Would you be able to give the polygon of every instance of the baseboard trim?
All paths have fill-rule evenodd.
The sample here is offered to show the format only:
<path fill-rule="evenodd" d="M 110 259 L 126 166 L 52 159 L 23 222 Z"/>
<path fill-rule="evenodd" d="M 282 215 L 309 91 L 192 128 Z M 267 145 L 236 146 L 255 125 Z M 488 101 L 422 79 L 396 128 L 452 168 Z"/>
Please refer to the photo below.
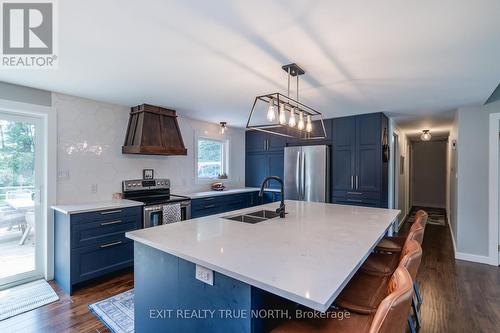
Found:
<path fill-rule="evenodd" d="M 491 261 L 489 256 L 485 256 L 469 254 L 467 253 L 455 252 L 455 258 L 459 260 L 463 260 L 478 263 L 491 265 Z"/>
<path fill-rule="evenodd" d="M 454 238 L 453 231 L 451 225 L 451 223 L 448 223 L 451 239 L 452 239 L 454 255 L 455 259 L 484 264 L 493 265 L 489 256 L 476 255 L 467 253 L 459 252 L 457 252 L 456 247 L 456 243 Z"/>

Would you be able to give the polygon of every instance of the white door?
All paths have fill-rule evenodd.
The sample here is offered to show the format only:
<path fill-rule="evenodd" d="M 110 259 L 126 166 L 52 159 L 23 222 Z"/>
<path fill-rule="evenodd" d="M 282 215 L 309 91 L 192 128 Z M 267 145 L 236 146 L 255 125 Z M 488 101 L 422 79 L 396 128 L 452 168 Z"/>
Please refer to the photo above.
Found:
<path fill-rule="evenodd" d="M 43 184 L 43 159 L 45 147 L 42 119 L 32 116 L 22 116 L 5 113 L 0 110 L 0 289 L 42 277 L 42 243 L 40 235 L 43 208 L 41 204 L 41 196 Z"/>

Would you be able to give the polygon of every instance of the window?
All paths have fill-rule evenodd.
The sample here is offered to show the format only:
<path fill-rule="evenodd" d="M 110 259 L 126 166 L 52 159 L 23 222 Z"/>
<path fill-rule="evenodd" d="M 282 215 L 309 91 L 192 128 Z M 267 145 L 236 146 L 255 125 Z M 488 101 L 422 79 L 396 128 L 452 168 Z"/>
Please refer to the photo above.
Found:
<path fill-rule="evenodd" d="M 222 174 L 227 174 L 227 141 L 200 137 L 197 140 L 197 179 L 217 179 Z"/>

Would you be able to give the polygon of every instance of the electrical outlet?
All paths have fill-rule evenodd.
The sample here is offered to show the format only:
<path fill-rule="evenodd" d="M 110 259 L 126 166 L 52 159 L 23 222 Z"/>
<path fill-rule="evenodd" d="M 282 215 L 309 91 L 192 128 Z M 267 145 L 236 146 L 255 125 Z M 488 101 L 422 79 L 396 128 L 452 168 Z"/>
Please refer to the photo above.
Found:
<path fill-rule="evenodd" d="M 212 286 L 213 286 L 213 271 L 209 269 L 199 265 L 196 265 L 196 270 L 195 277 L 196 279 L 201 281 Z"/>
<path fill-rule="evenodd" d="M 98 184 L 92 184 L 91 187 L 91 193 L 96 194 L 98 191 Z"/>

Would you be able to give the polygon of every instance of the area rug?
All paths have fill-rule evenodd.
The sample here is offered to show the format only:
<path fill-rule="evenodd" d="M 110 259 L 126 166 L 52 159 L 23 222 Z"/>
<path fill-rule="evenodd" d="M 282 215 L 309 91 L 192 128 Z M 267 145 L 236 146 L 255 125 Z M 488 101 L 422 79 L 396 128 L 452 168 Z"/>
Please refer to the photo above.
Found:
<path fill-rule="evenodd" d="M 41 279 L 35 281 L 0 291 L 0 321 L 11 317 L 34 309 L 53 302 L 60 299 L 50 285 L 45 280 Z"/>
<path fill-rule="evenodd" d="M 428 214 L 428 218 L 427 223 L 430 224 L 434 225 L 445 226 L 446 224 L 446 213 L 445 209 L 440 208 L 422 207 L 412 207 L 412 209 L 410 215 L 408 219 L 409 222 L 413 222 L 414 216 L 417 211 L 421 209 L 427 212 Z"/>
<path fill-rule="evenodd" d="M 89 305 L 89 309 L 114 333 L 130 333 L 134 332 L 134 290 L 130 290 Z"/>

